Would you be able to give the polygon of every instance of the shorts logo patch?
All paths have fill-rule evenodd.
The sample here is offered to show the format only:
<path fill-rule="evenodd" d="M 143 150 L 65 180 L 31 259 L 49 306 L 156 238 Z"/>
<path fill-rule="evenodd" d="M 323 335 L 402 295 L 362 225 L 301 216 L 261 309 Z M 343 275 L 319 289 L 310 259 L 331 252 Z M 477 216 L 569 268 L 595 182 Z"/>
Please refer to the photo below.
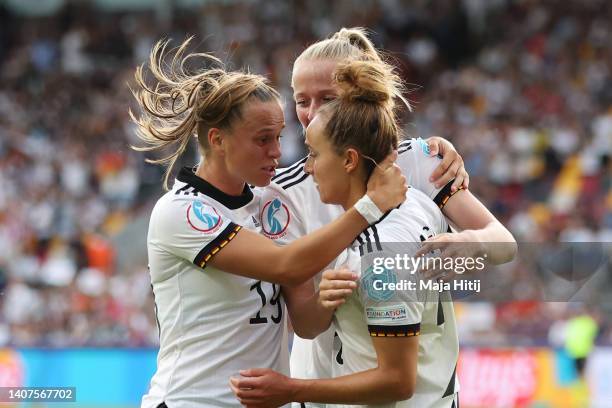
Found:
<path fill-rule="evenodd" d="M 286 205 L 277 198 L 269 201 L 263 206 L 261 214 L 261 221 L 263 233 L 268 237 L 274 239 L 284 236 L 290 221 L 290 214 Z"/>
<path fill-rule="evenodd" d="M 212 207 L 199 201 L 194 201 L 189 206 L 187 210 L 187 221 L 192 228 L 198 231 L 206 233 L 211 233 L 217 231 L 221 225 L 221 217 L 216 210 Z"/>
<path fill-rule="evenodd" d="M 394 322 L 402 322 L 407 321 L 407 308 L 405 304 L 399 304 L 395 305 L 375 307 L 366 307 L 366 313 L 368 324 L 376 324 Z"/>

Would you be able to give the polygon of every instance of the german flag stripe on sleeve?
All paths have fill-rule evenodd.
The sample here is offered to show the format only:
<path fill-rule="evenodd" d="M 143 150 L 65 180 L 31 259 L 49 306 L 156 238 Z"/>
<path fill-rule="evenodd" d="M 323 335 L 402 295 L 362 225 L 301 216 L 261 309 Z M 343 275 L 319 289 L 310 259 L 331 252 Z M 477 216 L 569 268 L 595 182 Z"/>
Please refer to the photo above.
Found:
<path fill-rule="evenodd" d="M 206 267 L 207 262 L 231 241 L 242 227 L 230 221 L 230 224 L 213 240 L 202 249 L 194 259 L 193 263 L 202 268 Z"/>
<path fill-rule="evenodd" d="M 435 196 L 434 201 L 441 210 L 447 203 L 450 198 L 465 187 L 461 186 L 454 192 L 451 191 L 451 187 L 454 180 L 450 180 L 445 187 Z"/>
<path fill-rule="evenodd" d="M 376 325 L 368 325 L 368 329 L 371 337 L 409 337 L 416 336 L 420 334 L 420 322 L 415 324 L 394 326 Z"/>

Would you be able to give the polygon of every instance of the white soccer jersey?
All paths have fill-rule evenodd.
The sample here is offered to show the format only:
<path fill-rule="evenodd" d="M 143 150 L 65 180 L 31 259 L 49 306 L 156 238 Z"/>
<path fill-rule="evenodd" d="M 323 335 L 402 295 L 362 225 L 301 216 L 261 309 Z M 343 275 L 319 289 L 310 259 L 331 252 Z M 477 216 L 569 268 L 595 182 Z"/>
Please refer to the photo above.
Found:
<path fill-rule="evenodd" d="M 285 169 L 279 170 L 268 187 L 262 193 L 261 215 L 262 233 L 282 244 L 290 242 L 315 230 L 335 219 L 343 213 L 342 206 L 322 203 L 313 179 L 304 170 L 305 158 Z M 428 180 L 431 174 L 441 161 L 439 157 L 430 157 L 427 143 L 420 138 L 402 141 L 398 147 L 398 158 L 396 162 L 400 167 L 409 185 L 423 192 L 442 208 L 450 196 L 450 184 L 440 190 Z M 340 348 L 338 338 L 334 336 L 333 327 L 319 335 L 315 340 L 303 339 L 295 334 L 291 354 L 291 375 L 296 378 L 325 378 L 331 376 L 331 361 L 338 357 L 333 348 L 334 342 Z M 318 283 L 320 274 L 314 279 Z M 307 405 L 315 407 L 319 405 Z"/>
<path fill-rule="evenodd" d="M 211 258 L 244 227 L 258 231 L 259 198 L 247 186 L 241 196 L 229 196 L 197 176 L 190 169 L 182 169 L 172 189 L 159 199 L 152 212 L 148 235 L 148 251 L 150 271 L 160 330 L 160 346 L 157 362 L 157 370 L 152 379 L 149 392 L 143 398 L 142 407 L 153 408 L 164 402 L 171 408 L 190 407 L 235 407 L 239 404 L 229 386 L 229 377 L 238 375 L 239 370 L 256 367 L 268 367 L 288 374 L 288 353 L 282 342 L 285 331 L 285 309 L 279 286 L 273 284 L 231 274 L 215 268 L 208 264 Z"/>
<path fill-rule="evenodd" d="M 373 258 L 394 258 L 397 253 L 412 256 L 426 238 L 446 231 L 447 225 L 443 216 L 434 203 L 421 192 L 409 189 L 405 203 L 398 209 L 391 211 L 383 220 L 364 231 L 357 240 L 357 247 L 348 251 L 347 258 L 338 261 L 348 264 L 360 274 L 360 286 L 334 314 L 334 326 L 342 343 L 341 358 L 332 365 L 333 376 L 337 377 L 376 368 L 378 364 L 375 350 L 372 343 L 372 337 L 389 336 L 396 337 L 419 336 L 416 388 L 413 397 L 408 400 L 375 406 L 389 408 L 455 408 L 457 388 L 455 373 L 459 349 L 454 312 L 449 292 L 441 292 L 420 288 L 418 279 L 413 270 L 402 267 L 372 271 Z M 382 282 L 405 284 L 404 288 L 392 290 L 383 287 Z M 344 407 L 366 407 L 363 405 L 340 405 Z M 411 289 L 405 282 L 414 282 Z"/>

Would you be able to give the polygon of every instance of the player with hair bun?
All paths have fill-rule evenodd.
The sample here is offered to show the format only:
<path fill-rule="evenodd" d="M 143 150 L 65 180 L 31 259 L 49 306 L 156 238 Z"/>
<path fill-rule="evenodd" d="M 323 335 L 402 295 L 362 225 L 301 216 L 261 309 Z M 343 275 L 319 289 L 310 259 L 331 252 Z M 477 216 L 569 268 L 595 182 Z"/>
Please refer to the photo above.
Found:
<path fill-rule="evenodd" d="M 510 261 L 516 252 L 516 242 L 509 232 L 467 188 L 469 180 L 461 159 L 450 143 L 440 138 L 431 138 L 426 141 L 412 138 L 399 142 L 397 163 L 411 187 L 424 193 L 439 207 L 449 223 L 461 232 L 438 234 L 425 241 L 426 249 L 440 249 L 445 257 L 445 249 L 450 249 L 455 242 L 470 242 L 468 249 L 487 253 L 489 263 L 498 264 Z M 387 59 L 382 52 L 375 47 L 363 28 L 343 28 L 328 38 L 311 44 L 298 57 L 293 65 L 292 82 L 297 117 L 305 130 L 314 119 L 320 108 L 335 100 L 340 90 L 337 83 L 333 82 L 333 73 L 340 63 L 357 60 L 383 62 Z M 279 171 L 262 195 L 262 220 L 264 234 L 280 243 L 286 244 L 334 220 L 343 210 L 341 206 L 321 203 L 313 178 L 304 170 L 305 158 L 283 170 Z M 294 324 L 295 333 L 291 354 L 291 375 L 298 378 L 325 378 L 331 376 L 331 365 L 336 358 L 341 345 L 332 329 L 320 334 L 313 341 L 314 333 L 319 331 L 315 322 L 312 327 Z M 296 288 L 287 288 L 284 292 L 293 316 L 301 316 L 300 321 L 304 322 L 313 316 L 309 295 L 321 279 L 320 273 L 314 280 Z M 271 202 L 282 202 L 284 211 L 277 214 L 283 225 L 280 233 L 272 233 L 266 222 Z M 366 235 L 366 242 L 372 238 Z"/>
<path fill-rule="evenodd" d="M 241 372 L 242 377 L 231 379 L 234 391 L 241 403 L 247 407 L 279 406 L 291 401 L 325 403 L 348 407 L 364 406 L 407 407 L 455 407 L 458 401 L 455 371 L 459 349 L 453 308 L 447 293 L 430 290 L 424 297 L 416 291 L 397 291 L 383 298 L 375 292 L 367 272 L 361 272 L 360 286 L 344 301 L 334 303 L 331 299 L 343 299 L 346 295 L 345 289 L 332 285 L 336 277 L 332 271 L 325 272 L 321 287 L 320 304 L 327 305 L 326 313 L 317 314 L 321 331 L 331 324 L 334 311 L 333 326 L 342 342 L 342 358 L 333 366 L 331 379 L 299 379 L 289 378 L 270 369 L 252 369 Z M 380 60 L 354 60 L 337 64 L 333 78 L 338 93 L 335 99 L 322 107 L 306 129 L 306 140 L 310 153 L 304 169 L 312 176 L 323 202 L 349 208 L 363 195 L 369 175 L 387 155 L 398 147 L 401 132 L 396 118 L 397 100 L 408 106 L 401 94 L 401 81 L 394 73 L 392 67 Z M 370 252 L 370 256 L 385 256 L 384 243 L 401 243 L 406 254 L 415 254 L 421 245 L 419 234 L 425 228 L 435 235 L 446 232 L 448 225 L 438 206 L 420 191 L 409 189 L 404 204 L 391 211 L 379 222 L 366 229 L 336 264 L 347 264 L 350 270 L 363 271 L 361 252 Z M 411 278 L 411 272 L 398 270 L 395 274 L 397 281 Z M 373 238 L 373 245 L 364 245 L 368 236 Z"/>

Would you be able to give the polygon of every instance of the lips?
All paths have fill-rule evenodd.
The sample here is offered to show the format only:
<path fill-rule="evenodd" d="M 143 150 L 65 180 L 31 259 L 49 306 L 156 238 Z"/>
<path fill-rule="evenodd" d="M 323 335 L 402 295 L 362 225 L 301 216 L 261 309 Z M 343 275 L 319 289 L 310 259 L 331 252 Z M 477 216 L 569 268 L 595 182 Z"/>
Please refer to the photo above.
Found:
<path fill-rule="evenodd" d="M 262 170 L 269 174 L 270 176 L 274 176 L 276 172 L 276 165 L 270 165 L 272 166 L 267 166 L 262 168 Z"/>

